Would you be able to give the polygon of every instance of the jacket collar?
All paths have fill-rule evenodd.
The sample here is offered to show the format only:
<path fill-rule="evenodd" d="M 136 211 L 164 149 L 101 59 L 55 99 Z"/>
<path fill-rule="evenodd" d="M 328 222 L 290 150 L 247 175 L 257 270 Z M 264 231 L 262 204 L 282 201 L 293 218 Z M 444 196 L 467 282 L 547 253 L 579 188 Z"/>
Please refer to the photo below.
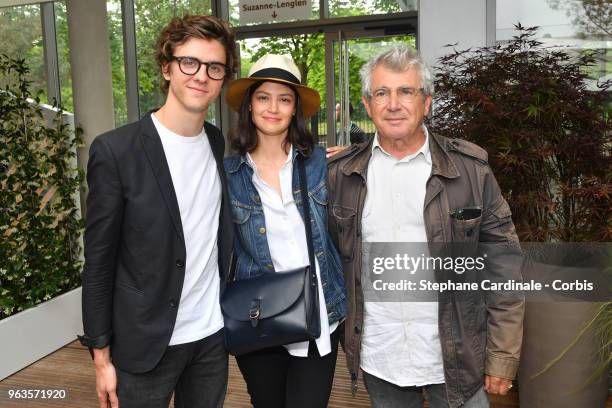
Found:
<path fill-rule="evenodd" d="M 227 171 L 232 174 L 238 172 L 238 171 L 243 164 L 248 166 L 248 160 L 246 156 L 246 154 L 241 154 L 232 157 L 227 164 Z"/>
<path fill-rule="evenodd" d="M 341 170 L 347 177 L 354 173 L 360 175 L 364 180 L 366 177 L 368 164 L 372 154 L 372 148 L 375 137 L 371 137 L 368 143 L 362 143 L 354 145 L 351 145 L 351 149 L 356 150 L 342 166 Z"/>
<path fill-rule="evenodd" d="M 448 153 L 452 148 L 449 144 L 448 139 L 437 135 L 433 133 L 429 133 L 429 146 L 432 163 L 432 175 L 436 175 L 448 178 L 455 178 L 460 176 L 456 166 Z M 368 143 L 355 145 L 356 152 L 342 165 L 342 172 L 348 176 L 355 173 L 366 179 L 367 169 L 372 152 L 372 147 L 375 139 L 373 136 Z"/>
<path fill-rule="evenodd" d="M 448 150 L 451 150 L 448 139 L 434 134 L 430 134 L 430 149 L 432 161 L 432 175 L 436 175 L 451 179 L 459 177 L 459 173 L 454 162 L 448 153 Z"/>

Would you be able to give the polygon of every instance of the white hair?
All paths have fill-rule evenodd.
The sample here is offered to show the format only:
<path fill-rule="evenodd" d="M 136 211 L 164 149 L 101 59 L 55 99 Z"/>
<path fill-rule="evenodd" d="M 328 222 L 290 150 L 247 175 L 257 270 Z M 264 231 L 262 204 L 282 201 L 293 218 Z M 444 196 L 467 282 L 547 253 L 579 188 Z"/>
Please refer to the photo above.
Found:
<path fill-rule="evenodd" d="M 422 91 L 425 96 L 432 96 L 434 92 L 433 76 L 429 67 L 416 50 L 404 44 L 394 44 L 389 48 L 376 56 L 361 67 L 360 73 L 362 84 L 362 95 L 368 100 L 372 95 L 371 83 L 372 79 L 372 73 L 377 67 L 381 65 L 395 72 L 403 72 L 417 66 L 420 76 Z"/>

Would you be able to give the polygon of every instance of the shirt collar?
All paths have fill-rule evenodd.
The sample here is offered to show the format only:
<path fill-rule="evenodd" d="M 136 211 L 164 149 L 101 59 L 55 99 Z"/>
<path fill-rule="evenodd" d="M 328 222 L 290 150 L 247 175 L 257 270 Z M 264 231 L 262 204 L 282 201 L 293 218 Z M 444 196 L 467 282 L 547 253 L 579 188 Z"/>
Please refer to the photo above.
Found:
<path fill-rule="evenodd" d="M 290 149 L 288 153 L 287 158 L 284 164 L 283 163 L 283 167 L 292 162 L 294 158 L 294 150 L 292 145 L 290 143 Z M 254 169 L 256 169 L 256 165 L 249 152 L 247 152 L 246 155 L 246 159 L 248 164 Z"/>
<path fill-rule="evenodd" d="M 421 125 L 425 136 L 425 140 L 423 144 L 418 151 L 405 157 L 397 161 L 405 161 L 407 162 L 415 158 L 419 155 L 422 154 L 428 164 L 432 164 L 431 154 L 429 144 L 429 133 L 427 128 L 425 125 Z M 379 142 L 378 132 L 376 132 L 373 142 L 372 147 L 372 155 L 376 154 L 377 151 L 387 156 L 393 157 L 389 153 L 385 151 L 382 147 Z"/>

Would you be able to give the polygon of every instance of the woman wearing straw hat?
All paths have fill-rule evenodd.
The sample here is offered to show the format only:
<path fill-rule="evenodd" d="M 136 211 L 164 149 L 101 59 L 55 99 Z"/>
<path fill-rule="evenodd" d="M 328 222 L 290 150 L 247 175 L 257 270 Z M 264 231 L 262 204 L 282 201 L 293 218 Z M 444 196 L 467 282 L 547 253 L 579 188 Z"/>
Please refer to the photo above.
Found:
<path fill-rule="evenodd" d="M 309 260 L 298 175 L 298 160 L 304 160 L 311 218 L 313 248 L 320 301 L 321 335 L 315 340 L 269 348 L 237 357 L 238 364 L 246 382 L 254 407 L 273 408 L 309 408 L 326 407 L 331 391 L 338 346 L 339 324 L 346 314 L 346 297 L 340 258 L 327 231 L 327 170 L 325 150 L 315 144 L 314 138 L 307 130 L 305 120 L 319 109 L 320 97 L 317 91 L 301 84 L 299 70 L 288 56 L 268 54 L 257 61 L 250 70 L 249 76 L 231 82 L 225 98 L 232 109 L 239 113 L 238 129 L 230 138 L 231 147 L 239 154 L 227 158 L 224 163 L 228 181 L 231 208 L 237 237 L 234 251 L 236 280 L 245 279 L 266 273 L 279 273 L 309 264 Z"/>

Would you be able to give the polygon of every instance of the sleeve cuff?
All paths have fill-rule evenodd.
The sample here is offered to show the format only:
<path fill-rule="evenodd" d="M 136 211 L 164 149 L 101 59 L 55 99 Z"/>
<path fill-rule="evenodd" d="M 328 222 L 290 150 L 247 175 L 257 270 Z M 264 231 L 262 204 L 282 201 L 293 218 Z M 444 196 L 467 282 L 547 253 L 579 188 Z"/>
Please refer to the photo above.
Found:
<path fill-rule="evenodd" d="M 519 361 L 515 359 L 505 358 L 499 357 L 487 352 L 486 360 L 485 365 L 485 374 L 496 377 L 512 380 L 514 380 L 516 376 L 518 371 Z"/>
<path fill-rule="evenodd" d="M 78 338 L 82 345 L 89 348 L 96 348 L 100 349 L 106 347 L 110 342 L 111 337 L 111 333 L 108 333 L 92 338 L 85 335 L 77 335 Z"/>

